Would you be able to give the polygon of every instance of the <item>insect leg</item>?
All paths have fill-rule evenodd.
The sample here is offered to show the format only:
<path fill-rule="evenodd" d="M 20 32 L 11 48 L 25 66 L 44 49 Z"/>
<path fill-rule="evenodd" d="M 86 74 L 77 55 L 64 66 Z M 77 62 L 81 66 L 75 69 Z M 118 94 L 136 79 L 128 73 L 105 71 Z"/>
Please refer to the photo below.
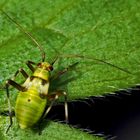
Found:
<path fill-rule="evenodd" d="M 51 94 L 47 95 L 49 100 L 52 100 L 50 105 L 46 111 L 43 117 L 44 118 L 45 118 L 47 114 L 48 114 L 52 107 L 54 103 L 60 96 L 64 96 L 65 104 L 64 103 L 65 111 L 65 120 L 67 124 L 68 122 L 68 107 L 67 100 L 67 96 L 66 92 L 62 91 L 57 91 Z"/>
<path fill-rule="evenodd" d="M 9 114 L 10 120 L 10 124 L 7 129 L 6 132 L 7 133 L 12 125 L 13 124 L 12 117 L 12 110 L 11 106 L 10 99 L 9 86 L 11 85 L 18 89 L 18 90 L 23 91 L 25 90 L 25 88 L 21 86 L 12 80 L 10 80 L 10 79 L 6 81 L 6 86 L 5 84 L 7 98 L 8 100 L 8 104 Z"/>
<path fill-rule="evenodd" d="M 52 100 L 51 103 L 45 112 L 45 115 L 44 113 L 43 118 L 45 118 L 51 109 L 54 103 L 58 98 L 58 94 L 57 96 L 56 94 L 51 96 L 49 95 L 48 99 L 49 98 Z"/>
<path fill-rule="evenodd" d="M 67 93 L 66 92 L 62 92 L 62 94 L 64 97 L 65 101 L 64 105 L 65 109 L 65 120 L 67 124 L 68 122 L 68 108 L 67 97 Z"/>
<path fill-rule="evenodd" d="M 5 90 L 6 88 L 6 93 L 8 101 L 8 107 L 9 111 L 10 123 L 6 131 L 6 134 L 8 132 L 13 123 L 12 118 L 12 110 L 10 100 L 9 86 L 11 85 L 18 89 L 18 90 L 23 91 L 25 90 L 25 88 L 18 84 L 14 81 L 13 81 L 19 73 L 20 71 L 24 77 L 27 78 L 28 76 L 28 75 L 22 68 L 17 71 L 16 72 L 13 78 L 12 77 L 13 80 L 10 79 L 6 81 Z"/>
<path fill-rule="evenodd" d="M 13 78 L 7 80 L 6 83 L 6 89 L 8 89 L 10 85 L 11 85 L 20 91 L 24 91 L 26 89 L 24 87 L 14 81 L 18 74 L 21 72 L 22 75 L 26 78 L 28 78 L 29 77 L 27 73 L 21 68 L 18 70 L 17 70 L 13 77 Z M 12 79 L 12 80 L 11 81 L 11 79 Z"/>
<path fill-rule="evenodd" d="M 65 68 L 57 73 L 51 77 L 51 81 L 52 80 L 58 79 L 57 78 L 65 73 L 77 65 L 79 62 L 77 62 L 73 64 L 68 66 L 69 67 Z"/>
<path fill-rule="evenodd" d="M 12 118 L 12 110 L 10 101 L 9 90 L 9 86 L 10 85 L 6 84 L 6 93 L 8 101 L 8 107 L 9 111 L 10 123 L 6 131 L 6 134 L 8 132 L 13 123 Z"/>
<path fill-rule="evenodd" d="M 34 67 L 32 66 L 37 64 L 36 63 L 31 61 L 27 61 L 26 63 L 29 68 L 33 73 L 35 69 Z"/>
<path fill-rule="evenodd" d="M 28 78 L 29 77 L 27 73 L 25 72 L 23 68 L 19 68 L 21 69 L 17 70 L 13 78 L 12 77 L 13 81 L 20 72 L 25 78 Z"/>
<path fill-rule="evenodd" d="M 7 85 L 9 89 L 10 84 L 11 85 L 20 91 L 25 91 L 25 88 L 14 81 L 10 79 L 6 81 L 6 87 Z"/>

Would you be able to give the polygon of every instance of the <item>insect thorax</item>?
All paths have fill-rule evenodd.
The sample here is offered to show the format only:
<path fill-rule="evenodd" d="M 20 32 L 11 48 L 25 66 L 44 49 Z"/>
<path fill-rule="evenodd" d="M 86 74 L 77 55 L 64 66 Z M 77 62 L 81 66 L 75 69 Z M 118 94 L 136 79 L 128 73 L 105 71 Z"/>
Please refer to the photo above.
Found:
<path fill-rule="evenodd" d="M 49 84 L 49 78 L 50 74 L 49 71 L 44 70 L 40 68 L 37 68 L 31 77 L 27 78 L 28 79 L 24 82 L 23 86 L 28 90 L 32 91 L 36 91 L 37 94 L 44 94 L 44 95 L 48 94 Z"/>
<path fill-rule="evenodd" d="M 48 82 L 49 82 L 50 74 L 50 72 L 49 71 L 42 68 L 38 68 L 34 71 L 33 76 L 36 77 L 41 78 L 42 79 Z"/>

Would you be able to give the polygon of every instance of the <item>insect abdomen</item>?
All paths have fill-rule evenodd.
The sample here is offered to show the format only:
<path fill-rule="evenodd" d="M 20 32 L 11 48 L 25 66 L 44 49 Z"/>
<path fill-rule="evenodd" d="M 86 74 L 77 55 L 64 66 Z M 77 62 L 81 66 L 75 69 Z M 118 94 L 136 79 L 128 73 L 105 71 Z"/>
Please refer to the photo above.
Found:
<path fill-rule="evenodd" d="M 47 100 L 46 99 L 42 99 L 36 92 L 37 91 L 29 90 L 25 92 L 20 92 L 17 99 L 15 109 L 15 114 L 20 127 L 23 129 L 26 128 L 30 127 L 37 123 L 41 117 L 45 109 L 47 102 Z"/>

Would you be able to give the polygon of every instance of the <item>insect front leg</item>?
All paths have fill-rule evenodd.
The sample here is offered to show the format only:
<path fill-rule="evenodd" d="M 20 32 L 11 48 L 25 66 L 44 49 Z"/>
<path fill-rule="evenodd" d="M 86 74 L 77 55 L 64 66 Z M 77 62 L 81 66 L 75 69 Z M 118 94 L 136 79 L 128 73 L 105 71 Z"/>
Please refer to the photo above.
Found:
<path fill-rule="evenodd" d="M 36 63 L 32 61 L 28 60 L 26 63 L 26 64 L 31 71 L 34 72 L 35 68 L 32 66 L 37 64 Z"/>
<path fill-rule="evenodd" d="M 47 95 L 48 99 L 52 102 L 51 103 L 48 108 L 44 114 L 43 118 L 45 118 L 51 109 L 56 100 L 61 96 L 64 96 L 65 104 L 64 103 L 65 115 L 65 120 L 67 124 L 68 122 L 68 110 L 67 97 L 67 93 L 63 91 L 55 91 L 57 92 L 53 92 L 52 94 Z"/>
<path fill-rule="evenodd" d="M 11 85 L 20 91 L 24 91 L 26 89 L 24 87 L 14 81 L 16 77 L 17 77 L 20 72 L 23 76 L 24 77 L 27 79 L 29 77 L 27 73 L 22 69 L 24 68 L 19 68 L 21 69 L 17 70 L 13 77 L 13 78 L 7 80 L 6 83 L 6 92 L 8 90 L 10 85 Z"/>

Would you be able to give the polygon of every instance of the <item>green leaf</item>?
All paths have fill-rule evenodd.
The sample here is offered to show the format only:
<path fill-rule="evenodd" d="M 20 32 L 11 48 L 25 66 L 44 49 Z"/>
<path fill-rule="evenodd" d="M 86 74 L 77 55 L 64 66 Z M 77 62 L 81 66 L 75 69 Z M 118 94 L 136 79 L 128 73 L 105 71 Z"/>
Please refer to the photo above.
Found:
<path fill-rule="evenodd" d="M 104 0 L 79 0 L 75 1 L 63 0 L 52 0 L 54 1 L 46 0 L 47 1 L 41 0 L 40 1 L 34 0 L 26 0 L 22 1 L 18 0 L 6 1 L 0 1 L 0 8 L 2 9 L 33 35 L 43 47 L 47 56 L 46 60 L 50 62 L 58 55 L 62 57 L 54 65 L 55 72 L 64 68 L 76 62 L 80 62 L 77 66 L 64 75 L 52 85 L 52 89 L 64 89 L 69 95 L 69 100 L 88 97 L 88 96 L 101 95 L 121 89 L 131 87 L 140 82 L 139 76 L 140 70 L 139 56 L 140 52 L 140 43 L 139 39 L 140 33 L 139 29 L 140 21 L 140 14 L 139 10 L 140 6 L 140 2 L 136 0 L 129 0 L 125 1 L 121 0 L 116 1 L 110 0 L 102 1 Z M 25 65 L 26 60 L 31 60 L 35 62 L 40 62 L 41 56 L 38 49 L 27 36 L 18 29 L 4 14 L 0 13 L 0 31 L 1 29 L 0 38 L 0 83 L 3 87 L 5 80 L 12 77 L 16 70 L 22 67 L 28 72 L 30 72 Z M 7 105 L 4 91 L 0 90 L 0 105 Z M 131 72 L 129 73 L 112 66 L 93 59 L 87 59 L 90 58 L 96 58 L 107 62 Z M 13 106 L 17 95 L 18 94 L 13 94 L 11 98 Z M 86 58 L 72 57 L 67 57 L 71 55 L 79 55 L 86 56 Z M 16 90 L 11 89 L 12 93 L 17 92 Z M 45 133 L 47 133 L 47 128 L 45 128 Z M 23 79 L 21 76 L 18 80 Z M 50 127 L 54 125 L 56 124 L 51 124 Z"/>
<path fill-rule="evenodd" d="M 31 140 L 29 139 L 38 140 L 38 139 L 45 140 L 47 139 L 52 140 L 66 140 L 64 139 L 71 140 L 102 140 L 102 138 L 96 137 L 86 133 L 84 133 L 81 131 L 74 128 L 70 128 L 70 127 L 65 125 L 59 124 L 55 122 L 49 122 L 43 130 L 41 135 L 39 135 L 38 130 L 34 130 L 34 131 L 29 129 L 23 130 L 19 129 L 19 127 L 17 126 L 12 127 L 8 134 L 5 134 L 3 129 L 3 125 L 7 122 L 9 118 L 0 117 L 0 138 L 6 139 L 9 140 L 9 138 L 16 140 Z M 5 126 L 4 128 L 6 128 Z"/>

